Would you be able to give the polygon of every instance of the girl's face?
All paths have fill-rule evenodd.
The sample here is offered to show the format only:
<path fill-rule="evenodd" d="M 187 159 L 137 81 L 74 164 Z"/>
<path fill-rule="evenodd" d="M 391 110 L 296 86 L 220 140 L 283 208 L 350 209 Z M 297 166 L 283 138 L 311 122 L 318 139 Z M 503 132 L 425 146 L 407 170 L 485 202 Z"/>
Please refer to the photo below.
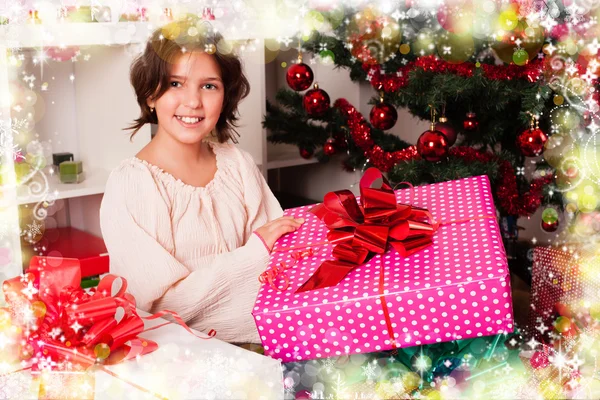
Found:
<path fill-rule="evenodd" d="M 186 144 L 193 144 L 198 143 L 210 134 L 216 125 L 221 113 L 224 97 L 224 87 L 219 66 L 213 56 L 202 52 L 192 52 L 181 55 L 173 65 L 170 72 L 169 88 L 161 97 L 155 100 L 148 99 L 148 106 L 155 108 L 158 121 L 158 129 L 157 134 L 167 134 L 179 142 Z"/>

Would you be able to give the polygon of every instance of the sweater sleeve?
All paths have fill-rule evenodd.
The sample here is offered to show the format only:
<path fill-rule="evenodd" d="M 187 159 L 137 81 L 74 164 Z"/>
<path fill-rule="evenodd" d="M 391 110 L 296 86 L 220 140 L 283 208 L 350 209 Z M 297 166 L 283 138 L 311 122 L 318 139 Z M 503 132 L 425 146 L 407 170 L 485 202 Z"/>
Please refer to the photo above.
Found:
<path fill-rule="evenodd" d="M 169 198 L 151 174 L 143 165 L 130 164 L 112 173 L 107 185 L 100 211 L 101 229 L 109 253 L 111 273 L 127 278 L 129 292 L 134 296 L 140 309 L 153 312 L 164 309 L 175 311 L 186 321 L 202 315 L 206 310 L 213 310 L 235 292 L 253 290 L 255 297 L 258 283 L 256 271 L 262 270 L 268 263 L 269 255 L 262 242 L 256 235 L 251 235 L 244 245 L 230 252 L 208 256 L 206 265 L 193 272 L 175 257 Z M 258 206 L 253 206 L 256 211 L 266 213 Z M 262 219 L 253 215 L 252 220 Z"/>

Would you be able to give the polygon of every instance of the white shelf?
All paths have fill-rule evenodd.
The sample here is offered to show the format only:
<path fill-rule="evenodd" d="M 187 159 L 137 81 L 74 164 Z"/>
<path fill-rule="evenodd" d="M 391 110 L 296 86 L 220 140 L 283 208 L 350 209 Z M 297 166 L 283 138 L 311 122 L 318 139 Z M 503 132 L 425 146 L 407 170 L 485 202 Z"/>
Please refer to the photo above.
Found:
<path fill-rule="evenodd" d="M 289 145 L 269 145 L 267 151 L 267 170 L 302 165 L 318 163 L 318 161 L 314 156 L 309 159 L 305 159 L 300 156 L 298 147 Z"/>
<path fill-rule="evenodd" d="M 144 22 L 97 23 L 91 21 L 90 23 L 68 23 L 7 25 L 0 27 L 0 35 L 17 41 L 22 48 L 33 48 L 57 46 L 116 45 L 144 43 L 152 32 L 150 23 Z"/>
<path fill-rule="evenodd" d="M 65 199 L 92 195 L 104 193 L 107 180 L 108 180 L 109 172 L 105 170 L 96 170 L 92 172 L 85 171 L 86 176 L 83 182 L 76 184 L 67 184 L 61 183 L 58 175 L 47 176 L 48 182 L 48 187 L 47 198 L 61 199 Z M 18 195 L 18 205 L 38 202 L 44 200 L 44 196 L 28 194 Z"/>

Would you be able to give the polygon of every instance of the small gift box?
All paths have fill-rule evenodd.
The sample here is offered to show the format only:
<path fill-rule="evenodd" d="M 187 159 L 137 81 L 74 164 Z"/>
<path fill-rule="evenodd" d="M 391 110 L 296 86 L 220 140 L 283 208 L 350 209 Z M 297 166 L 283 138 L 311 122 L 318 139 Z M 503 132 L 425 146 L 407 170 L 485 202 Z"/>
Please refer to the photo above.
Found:
<path fill-rule="evenodd" d="M 513 331 L 513 320 L 509 273 L 488 178 L 482 176 L 394 191 L 376 169 L 368 169 L 361 181 L 360 205 L 350 191 L 328 192 L 323 204 L 286 210 L 285 215 L 305 218 L 305 223 L 296 231 L 279 239 L 275 245 L 268 268 L 261 276 L 262 285 L 257 296 L 253 314 L 266 354 L 285 362 L 355 353 L 363 353 L 509 332 Z M 375 182 L 382 182 L 380 187 L 373 187 Z"/>
<path fill-rule="evenodd" d="M 62 183 L 79 183 L 83 181 L 85 177 L 82 167 L 82 161 L 64 161 L 59 164 L 60 179 Z"/>

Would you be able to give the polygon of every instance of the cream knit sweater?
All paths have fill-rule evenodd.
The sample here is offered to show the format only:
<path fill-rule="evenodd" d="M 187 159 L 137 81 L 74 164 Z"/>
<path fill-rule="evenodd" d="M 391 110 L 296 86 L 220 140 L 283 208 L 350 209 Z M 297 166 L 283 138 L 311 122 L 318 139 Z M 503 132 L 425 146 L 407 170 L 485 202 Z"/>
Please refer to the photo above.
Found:
<path fill-rule="evenodd" d="M 230 144 L 210 143 L 217 158 L 217 171 L 213 180 L 205 188 L 190 186 L 157 167 L 137 158 L 126 159 L 110 174 L 100 211 L 101 229 L 109 253 L 111 273 L 127 278 L 129 292 L 136 298 L 138 308 L 147 311 L 171 310 L 177 312 L 191 327 L 206 332 L 215 328 L 218 339 L 233 342 L 261 343 L 251 313 L 259 287 L 258 276 L 268 265 L 269 253 L 262 241 L 253 231 L 284 213 L 250 155 Z"/>

